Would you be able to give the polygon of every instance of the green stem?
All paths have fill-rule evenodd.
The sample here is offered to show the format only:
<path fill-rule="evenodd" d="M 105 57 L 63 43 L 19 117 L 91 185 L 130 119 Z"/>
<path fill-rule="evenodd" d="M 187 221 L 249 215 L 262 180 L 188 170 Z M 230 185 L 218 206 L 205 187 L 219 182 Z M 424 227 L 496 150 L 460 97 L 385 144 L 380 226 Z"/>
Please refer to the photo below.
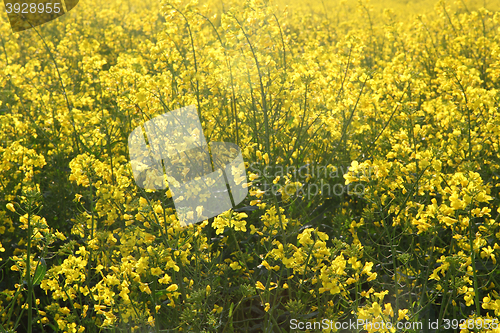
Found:
<path fill-rule="evenodd" d="M 475 259 L 475 254 L 473 238 L 474 233 L 473 232 L 473 219 L 470 214 L 470 209 L 469 211 L 469 241 L 471 252 L 471 257 L 473 272 L 474 294 L 474 299 L 476 310 L 476 315 L 480 315 L 479 290 L 478 285 L 476 268 Z"/>
<path fill-rule="evenodd" d="M 266 152 L 271 153 L 270 146 L 270 140 L 269 142 L 270 135 L 269 120 L 267 104 L 266 95 L 264 87 L 262 80 L 263 75 L 262 74 L 260 65 L 255 51 L 247 33 L 238 19 L 234 17 L 241 29 L 247 41 L 251 51 L 253 58 L 254 58 L 259 77 L 259 83 L 263 113 L 265 129 L 265 134 Z"/>
<path fill-rule="evenodd" d="M 31 277 L 31 264 L 30 260 L 31 252 L 31 239 L 32 233 L 31 226 L 32 202 L 30 198 L 28 209 L 28 234 L 27 249 L 26 272 L 25 278 L 27 282 L 28 288 L 28 300 L 27 298 L 28 306 L 28 333 L 32 333 L 32 293 L 33 289 Z"/>

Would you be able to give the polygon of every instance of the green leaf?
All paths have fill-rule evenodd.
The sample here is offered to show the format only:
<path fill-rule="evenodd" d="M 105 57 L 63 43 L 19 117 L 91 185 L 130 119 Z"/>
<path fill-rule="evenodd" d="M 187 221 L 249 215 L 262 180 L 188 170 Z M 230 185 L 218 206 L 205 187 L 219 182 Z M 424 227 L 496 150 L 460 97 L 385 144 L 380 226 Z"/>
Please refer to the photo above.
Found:
<path fill-rule="evenodd" d="M 36 269 L 35 274 L 33 280 L 33 285 L 39 285 L 43 279 L 46 273 L 47 267 L 46 263 L 44 259 L 45 258 L 41 258 L 39 263 Z"/>
<path fill-rule="evenodd" d="M 167 290 L 165 289 L 161 290 L 157 290 L 155 294 L 156 294 L 156 297 L 160 297 L 167 294 Z"/>

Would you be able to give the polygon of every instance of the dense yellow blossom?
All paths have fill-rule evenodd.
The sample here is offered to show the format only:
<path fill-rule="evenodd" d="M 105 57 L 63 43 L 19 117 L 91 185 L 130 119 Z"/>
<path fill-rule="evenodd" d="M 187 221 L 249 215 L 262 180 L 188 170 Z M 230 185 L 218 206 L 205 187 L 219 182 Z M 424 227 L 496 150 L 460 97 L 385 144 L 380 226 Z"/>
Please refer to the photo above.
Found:
<path fill-rule="evenodd" d="M 143 330 L 210 332 L 287 329 L 292 318 L 326 319 L 339 323 L 354 318 L 364 320 L 367 331 L 395 332 L 391 329 L 367 327 L 378 322 L 423 321 L 433 311 L 442 318 L 488 320 L 500 317 L 500 303 L 497 260 L 500 248 L 500 80 L 500 5 L 477 0 L 404 2 L 392 0 L 352 1 L 177 0 L 133 1 L 83 1 L 59 18 L 19 33 L 13 33 L 6 14 L 0 14 L 0 260 L 3 264 L 0 297 L 0 326 L 8 331 L 53 330 L 75 333 L 109 330 L 139 332 Z M 247 175 L 237 174 L 235 166 L 227 170 L 249 193 L 238 206 L 195 225 L 185 225 L 178 217 L 174 202 L 177 182 L 145 164 L 148 158 L 160 159 L 160 151 L 143 151 L 143 162 L 131 159 L 127 140 L 131 131 L 154 117 L 191 104 L 197 108 L 204 136 L 211 142 L 233 142 L 241 148 Z M 199 205 L 187 215 L 204 216 L 207 207 Z M 151 186 L 172 185 L 162 190 L 142 189 L 139 184 Z M 192 171 L 185 167 L 179 171 L 185 178 Z"/>

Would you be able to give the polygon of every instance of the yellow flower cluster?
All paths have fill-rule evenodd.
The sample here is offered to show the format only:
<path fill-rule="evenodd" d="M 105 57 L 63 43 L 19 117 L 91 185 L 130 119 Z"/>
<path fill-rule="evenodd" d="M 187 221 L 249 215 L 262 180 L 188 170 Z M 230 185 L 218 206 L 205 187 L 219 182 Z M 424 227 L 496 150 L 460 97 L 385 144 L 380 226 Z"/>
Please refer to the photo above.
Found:
<path fill-rule="evenodd" d="M 473 0 L 454 3 L 422 1 L 410 8 L 395 0 L 302 2 L 185 0 L 83 2 L 59 19 L 21 33 L 13 33 L 5 16 L 0 14 L 0 256 L 2 275 L 0 295 L 0 327 L 14 331 L 95 332 L 105 330 L 137 332 L 146 329 L 201 332 L 273 331 L 295 319 L 343 321 L 354 318 L 365 321 L 367 332 L 395 332 L 369 323 L 424 322 L 433 311 L 443 319 L 453 315 L 485 320 L 500 316 L 500 286 L 497 278 L 500 243 L 500 38 L 500 7 Z M 248 175 L 231 171 L 240 183 L 250 179 L 248 197 L 236 207 L 195 225 L 182 225 L 175 210 L 173 189 L 143 190 L 138 184 L 156 187 L 167 182 L 165 176 L 130 158 L 132 154 L 159 159 L 157 151 L 128 151 L 128 135 L 151 118 L 191 104 L 197 108 L 204 134 L 209 142 L 231 142 L 240 146 Z M 134 180 L 131 163 L 142 174 Z M 190 214 L 204 214 L 202 205 Z"/>

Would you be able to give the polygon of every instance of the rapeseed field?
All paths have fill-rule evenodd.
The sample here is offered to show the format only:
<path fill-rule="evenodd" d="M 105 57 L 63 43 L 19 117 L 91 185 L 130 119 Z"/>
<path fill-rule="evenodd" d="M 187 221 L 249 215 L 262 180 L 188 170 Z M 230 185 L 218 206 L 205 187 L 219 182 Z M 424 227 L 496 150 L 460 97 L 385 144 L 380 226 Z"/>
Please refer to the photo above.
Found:
<path fill-rule="evenodd" d="M 492 1 L 381 1 L 160 0 L 80 0 L 77 6 L 59 18 L 25 31 L 13 32 L 6 11 L 0 13 L 0 332 L 461 332 L 500 332 L 500 220 L 500 3 Z M 187 107 L 196 109 L 206 142 L 234 143 L 244 160 L 246 197 L 234 207 L 197 223 L 182 224 L 173 188 L 160 188 L 166 175 L 143 168 L 140 178 L 134 173 L 129 142 L 131 132 L 159 116 Z"/>

